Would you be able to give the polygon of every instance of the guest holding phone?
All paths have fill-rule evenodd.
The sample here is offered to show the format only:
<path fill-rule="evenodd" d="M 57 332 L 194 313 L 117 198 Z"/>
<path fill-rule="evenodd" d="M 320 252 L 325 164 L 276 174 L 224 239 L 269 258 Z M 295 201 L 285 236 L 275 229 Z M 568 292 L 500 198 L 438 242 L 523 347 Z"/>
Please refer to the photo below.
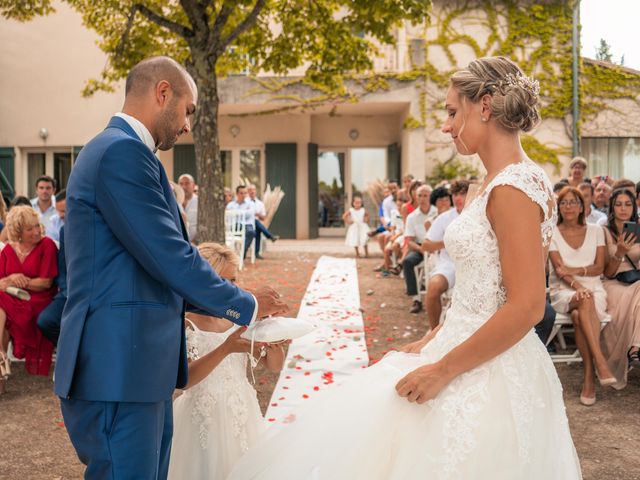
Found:
<path fill-rule="evenodd" d="M 637 235 L 629 227 L 637 226 L 638 216 L 637 207 L 633 192 L 627 189 L 620 189 L 613 192 L 610 202 L 609 226 L 604 230 L 607 247 L 604 287 L 607 293 L 608 312 L 611 316 L 611 322 L 604 328 L 601 338 L 601 347 L 609 366 L 618 381 L 612 386 L 618 390 L 626 386 L 629 366 L 640 368 L 640 281 L 629 283 L 639 276 L 629 273 L 633 270 L 637 270 L 640 263 L 640 246 Z M 623 276 L 623 272 L 630 272 Z"/>

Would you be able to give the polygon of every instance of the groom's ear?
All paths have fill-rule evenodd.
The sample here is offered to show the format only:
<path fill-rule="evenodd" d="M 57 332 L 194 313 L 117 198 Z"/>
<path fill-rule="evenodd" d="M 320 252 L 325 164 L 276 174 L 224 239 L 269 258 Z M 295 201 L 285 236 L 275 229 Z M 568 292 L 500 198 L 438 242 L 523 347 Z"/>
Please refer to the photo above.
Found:
<path fill-rule="evenodd" d="M 170 83 L 166 80 L 160 80 L 156 85 L 154 95 L 155 100 L 159 106 L 163 107 L 167 105 L 170 98 L 173 93 Z"/>

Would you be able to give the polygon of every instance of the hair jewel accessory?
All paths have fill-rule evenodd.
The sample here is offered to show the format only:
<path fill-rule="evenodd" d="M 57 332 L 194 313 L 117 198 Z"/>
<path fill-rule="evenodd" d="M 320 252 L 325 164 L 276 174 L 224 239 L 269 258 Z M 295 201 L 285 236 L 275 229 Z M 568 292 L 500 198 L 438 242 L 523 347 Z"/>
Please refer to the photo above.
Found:
<path fill-rule="evenodd" d="M 522 88 L 526 90 L 530 93 L 534 95 L 539 95 L 540 89 L 539 82 L 531 77 L 522 75 L 519 71 L 516 75 L 510 73 L 506 75 L 505 80 L 505 84 L 513 86 L 517 86 Z"/>

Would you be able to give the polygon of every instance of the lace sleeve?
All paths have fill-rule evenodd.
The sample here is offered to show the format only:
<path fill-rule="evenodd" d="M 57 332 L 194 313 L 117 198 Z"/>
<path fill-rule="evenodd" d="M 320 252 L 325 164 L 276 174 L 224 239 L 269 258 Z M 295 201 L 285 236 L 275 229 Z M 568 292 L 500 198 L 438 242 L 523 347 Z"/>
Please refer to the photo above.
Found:
<path fill-rule="evenodd" d="M 186 335 L 187 355 L 188 359 L 192 361 L 199 358 L 199 353 L 197 344 L 196 339 L 196 334 L 192 327 L 186 327 Z"/>
<path fill-rule="evenodd" d="M 504 185 L 511 186 L 521 191 L 540 207 L 543 217 L 541 224 L 541 229 L 543 245 L 545 247 L 549 246 L 552 236 L 557 217 L 557 210 L 556 203 L 554 199 L 550 181 L 543 169 L 531 161 L 527 160 L 522 162 L 511 165 L 498 174 L 487 189 L 489 191 L 497 186 Z"/>

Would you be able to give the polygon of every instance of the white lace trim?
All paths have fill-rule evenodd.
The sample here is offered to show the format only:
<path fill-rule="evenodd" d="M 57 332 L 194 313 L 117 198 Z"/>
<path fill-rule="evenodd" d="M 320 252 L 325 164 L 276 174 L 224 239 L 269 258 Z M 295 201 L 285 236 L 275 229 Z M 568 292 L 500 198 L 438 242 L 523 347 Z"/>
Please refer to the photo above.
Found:
<path fill-rule="evenodd" d="M 247 402 L 248 389 L 252 389 L 246 378 L 247 356 L 243 354 L 231 354 L 226 357 L 207 377 L 198 384 L 188 390 L 183 394 L 193 397 L 193 408 L 191 414 L 192 423 L 198 427 L 200 445 L 203 450 L 208 449 L 209 433 L 214 427 L 214 418 L 226 418 L 230 420 L 233 433 L 238 440 L 243 453 L 249 449 L 247 425 L 249 410 Z M 186 334 L 188 356 L 192 361 L 220 346 L 234 329 L 221 333 L 205 332 L 188 328 Z M 224 409 L 222 413 L 214 414 L 214 409 Z"/>

